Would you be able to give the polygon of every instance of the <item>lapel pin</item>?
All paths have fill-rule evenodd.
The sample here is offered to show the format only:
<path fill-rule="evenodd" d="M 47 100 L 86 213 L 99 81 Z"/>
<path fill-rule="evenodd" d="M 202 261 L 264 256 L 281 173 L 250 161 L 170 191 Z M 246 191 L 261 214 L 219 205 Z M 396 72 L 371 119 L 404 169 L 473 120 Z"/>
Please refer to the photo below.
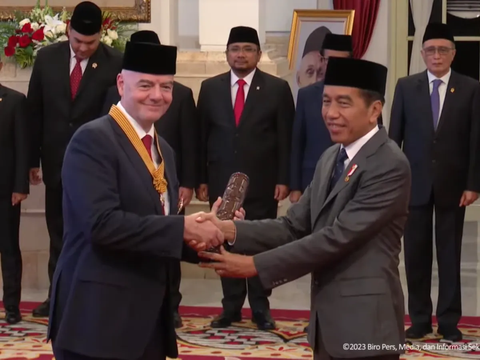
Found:
<path fill-rule="evenodd" d="M 455 88 L 452 87 L 450 90 L 451 93 L 454 93 L 455 92 Z"/>
<path fill-rule="evenodd" d="M 4 99 L 0 98 L 0 102 Z"/>
<path fill-rule="evenodd" d="M 258 86 L 257 85 L 256 90 L 260 90 L 260 87 Z"/>
<path fill-rule="evenodd" d="M 96 69 L 98 65 L 96 64 L 98 63 L 93 63 L 92 66 L 95 70 Z"/>
<path fill-rule="evenodd" d="M 350 178 L 356 170 L 358 168 L 357 164 L 354 164 L 351 168 L 346 177 L 345 178 L 345 182 L 347 182 L 351 179 Z"/>

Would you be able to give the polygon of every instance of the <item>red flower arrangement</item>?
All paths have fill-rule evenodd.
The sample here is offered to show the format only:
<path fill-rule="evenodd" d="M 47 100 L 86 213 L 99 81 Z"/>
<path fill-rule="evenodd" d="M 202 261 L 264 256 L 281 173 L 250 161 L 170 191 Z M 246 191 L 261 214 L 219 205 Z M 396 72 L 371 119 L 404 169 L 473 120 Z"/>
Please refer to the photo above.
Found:
<path fill-rule="evenodd" d="M 20 30 L 16 30 L 16 34 L 11 36 L 8 40 L 7 46 L 4 48 L 4 52 L 7 57 L 10 57 L 15 55 L 17 45 L 21 48 L 26 48 L 32 45 L 33 41 L 37 41 L 40 42 L 44 40 L 45 36 L 43 30 L 43 26 L 35 31 L 32 28 L 30 23 L 26 23 Z M 33 53 L 33 47 L 32 50 Z"/>

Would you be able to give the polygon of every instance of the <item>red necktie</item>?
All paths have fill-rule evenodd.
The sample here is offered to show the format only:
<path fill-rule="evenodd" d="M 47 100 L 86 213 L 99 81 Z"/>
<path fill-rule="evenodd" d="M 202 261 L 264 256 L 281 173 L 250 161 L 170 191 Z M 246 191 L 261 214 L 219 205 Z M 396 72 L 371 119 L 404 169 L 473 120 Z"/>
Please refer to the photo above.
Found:
<path fill-rule="evenodd" d="M 238 126 L 240 121 L 241 115 L 243 111 L 245 100 L 245 96 L 244 87 L 246 83 L 244 79 L 240 79 L 237 81 L 238 87 L 234 105 L 234 112 L 236 124 Z"/>
<path fill-rule="evenodd" d="M 142 141 L 147 150 L 148 154 L 153 161 L 151 149 L 152 145 L 152 136 L 151 136 L 147 134 L 142 139 Z"/>
<path fill-rule="evenodd" d="M 70 80 L 71 92 L 72 99 L 74 99 L 77 93 L 82 77 L 81 59 L 76 56 L 75 55 L 76 63 L 76 64 L 70 76 Z"/>

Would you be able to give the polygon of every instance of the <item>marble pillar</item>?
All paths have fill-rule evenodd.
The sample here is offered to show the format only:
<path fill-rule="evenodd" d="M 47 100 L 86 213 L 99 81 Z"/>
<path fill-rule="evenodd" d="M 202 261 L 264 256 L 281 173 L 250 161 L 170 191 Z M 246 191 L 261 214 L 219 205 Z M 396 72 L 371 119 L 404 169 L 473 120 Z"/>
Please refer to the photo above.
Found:
<path fill-rule="evenodd" d="M 151 2 L 151 22 L 139 24 L 139 30 L 150 30 L 155 31 L 158 35 L 162 44 L 178 46 L 178 0 L 155 0 Z"/>

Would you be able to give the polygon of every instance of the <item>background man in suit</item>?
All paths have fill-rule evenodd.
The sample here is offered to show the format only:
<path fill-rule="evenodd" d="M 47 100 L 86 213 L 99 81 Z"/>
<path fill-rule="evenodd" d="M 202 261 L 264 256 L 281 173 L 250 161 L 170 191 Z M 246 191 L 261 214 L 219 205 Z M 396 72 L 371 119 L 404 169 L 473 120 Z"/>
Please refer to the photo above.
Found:
<path fill-rule="evenodd" d="M 323 80 L 299 90 L 297 101 L 295 119 L 293 127 L 291 163 L 291 186 L 290 201 L 293 203 L 297 202 L 302 194 L 313 178 L 317 162 L 325 150 L 333 144 L 322 117 L 323 89 L 324 87 Z M 330 57 L 351 57 L 353 49 L 351 36 L 328 33 L 325 37 L 320 53 L 327 65 Z"/>
<path fill-rule="evenodd" d="M 22 258 L 19 245 L 20 205 L 22 201 L 26 199 L 29 192 L 29 181 L 28 177 L 29 165 L 29 136 L 25 113 L 26 105 L 25 95 L 0 84 L 0 174 L 2 174 L 0 178 L 0 229 L 1 237 L 0 248 L 3 285 L 3 300 L 5 311 L 5 320 L 12 325 L 22 320 L 19 308 L 21 296 L 22 264 Z M 0 58 L 0 72 L 3 66 Z"/>
<path fill-rule="evenodd" d="M 463 339 L 457 325 L 462 313 L 460 275 L 461 249 L 465 208 L 477 199 L 480 188 L 480 92 L 480 84 L 475 80 L 454 72 L 450 67 L 455 55 L 454 38 L 447 25 L 434 23 L 427 26 L 423 40 L 422 55 L 427 67 L 426 71 L 400 79 L 397 84 L 393 101 L 389 131 L 390 137 L 402 146 L 412 168 L 412 185 L 409 215 L 404 238 L 405 260 L 409 299 L 408 304 L 412 325 L 406 332 L 408 338 L 421 338 L 432 331 L 432 309 L 431 294 L 433 211 L 435 207 L 435 229 L 439 282 L 438 304 L 436 313 L 439 326 L 438 331 L 446 340 L 457 341 Z"/>
<path fill-rule="evenodd" d="M 48 267 L 48 274 L 51 281 L 62 246 L 63 227 L 61 170 L 65 149 L 74 132 L 83 124 L 98 117 L 101 112 L 107 89 L 115 83 L 115 78 L 121 69 L 122 53 L 99 42 L 102 23 L 102 11 L 98 6 L 90 2 L 81 2 L 74 10 L 68 30 L 69 34 L 69 41 L 54 44 L 39 51 L 32 72 L 27 97 L 32 138 L 32 153 L 30 177 L 31 184 L 39 184 L 41 180 L 39 172 L 40 160 L 42 165 L 43 180 L 46 186 L 45 201 L 46 221 L 50 239 L 50 255 Z M 33 311 L 33 316 L 48 316 L 51 287 L 47 300 Z"/>
<path fill-rule="evenodd" d="M 236 27 L 231 30 L 227 45 L 227 58 L 231 71 L 206 80 L 202 84 L 198 101 L 198 109 L 201 127 L 200 136 L 200 186 L 197 190 L 197 198 L 202 201 L 210 201 L 210 206 L 223 193 L 232 173 L 242 171 L 250 177 L 250 183 L 244 204 L 247 219 L 277 218 L 278 201 L 288 197 L 289 169 L 292 124 L 294 116 L 294 104 L 291 90 L 287 82 L 263 72 L 256 67 L 262 56 L 257 31 L 248 27 Z M 222 279 L 223 299 L 223 314 L 212 321 L 212 327 L 228 327 L 232 322 L 241 320 L 241 310 L 247 294 L 247 281 L 243 279 Z M 248 296 L 254 319 L 259 329 L 274 329 L 274 323 L 270 315 L 268 298 L 272 291 L 265 291 L 258 278 L 248 279 Z"/>
<path fill-rule="evenodd" d="M 159 134 L 171 146 L 175 153 L 177 176 L 180 184 L 179 193 L 179 205 L 182 209 L 180 213 L 185 214 L 185 208 L 191 202 L 193 194 L 193 190 L 196 186 L 197 146 L 197 131 L 198 123 L 196 120 L 196 109 L 192 91 L 191 89 L 175 81 L 174 80 L 173 91 L 173 100 L 166 113 L 162 116 L 161 121 L 155 122 L 155 127 Z M 182 321 L 178 311 L 182 297 L 180 291 L 181 271 L 180 262 L 172 262 L 171 274 L 170 294 L 172 297 L 172 310 L 174 313 L 174 323 L 176 328 L 182 327 Z M 160 45 L 160 41 L 157 34 L 153 31 L 143 30 L 132 34 L 131 39 L 132 42 L 139 42 L 154 43 Z M 117 104 L 120 98 L 116 84 L 108 90 L 103 110 L 103 114 L 108 114 L 112 104 Z"/>
<path fill-rule="evenodd" d="M 410 171 L 408 161 L 394 142 L 390 140 L 384 128 L 376 124 L 382 110 L 388 69 L 379 64 L 348 58 L 331 58 L 325 78 L 323 116 L 335 145 L 327 150 L 319 163 L 313 180 L 298 203 L 292 205 L 285 217 L 268 221 L 216 222 L 235 251 L 244 254 L 259 254 L 252 257 L 228 253 L 222 246 L 222 254 L 201 253 L 200 256 L 216 261 L 202 266 L 213 268 L 222 276 L 249 277 L 258 274 L 264 287 L 274 288 L 312 272 L 312 294 L 309 341 L 314 350 L 314 359 L 360 358 L 365 359 L 398 359 L 402 351 L 398 345 L 404 343 L 404 302 L 398 267 L 403 229 L 407 216 L 410 187 Z M 215 221 L 215 214 L 205 214 L 203 218 Z M 344 344 L 356 344 L 356 348 L 348 348 Z"/>
<path fill-rule="evenodd" d="M 173 149 L 155 131 L 153 125 L 167 110 L 172 101 L 173 75 L 176 71 L 177 47 L 128 42 L 126 46 L 122 73 L 117 77 L 121 101 L 106 116 L 84 125 L 76 132 L 67 148 L 62 173 L 65 203 L 65 242 L 54 276 L 52 294 L 52 307 L 49 331 L 55 357 L 59 360 L 102 359 L 131 359 L 152 360 L 178 357 L 178 352 L 169 295 L 168 263 L 182 258 L 198 260 L 196 252 L 187 250 L 184 240 L 199 239 L 203 248 L 223 243 L 223 236 L 212 223 L 197 223 L 195 215 L 187 216 L 177 215 L 178 187 Z"/>

